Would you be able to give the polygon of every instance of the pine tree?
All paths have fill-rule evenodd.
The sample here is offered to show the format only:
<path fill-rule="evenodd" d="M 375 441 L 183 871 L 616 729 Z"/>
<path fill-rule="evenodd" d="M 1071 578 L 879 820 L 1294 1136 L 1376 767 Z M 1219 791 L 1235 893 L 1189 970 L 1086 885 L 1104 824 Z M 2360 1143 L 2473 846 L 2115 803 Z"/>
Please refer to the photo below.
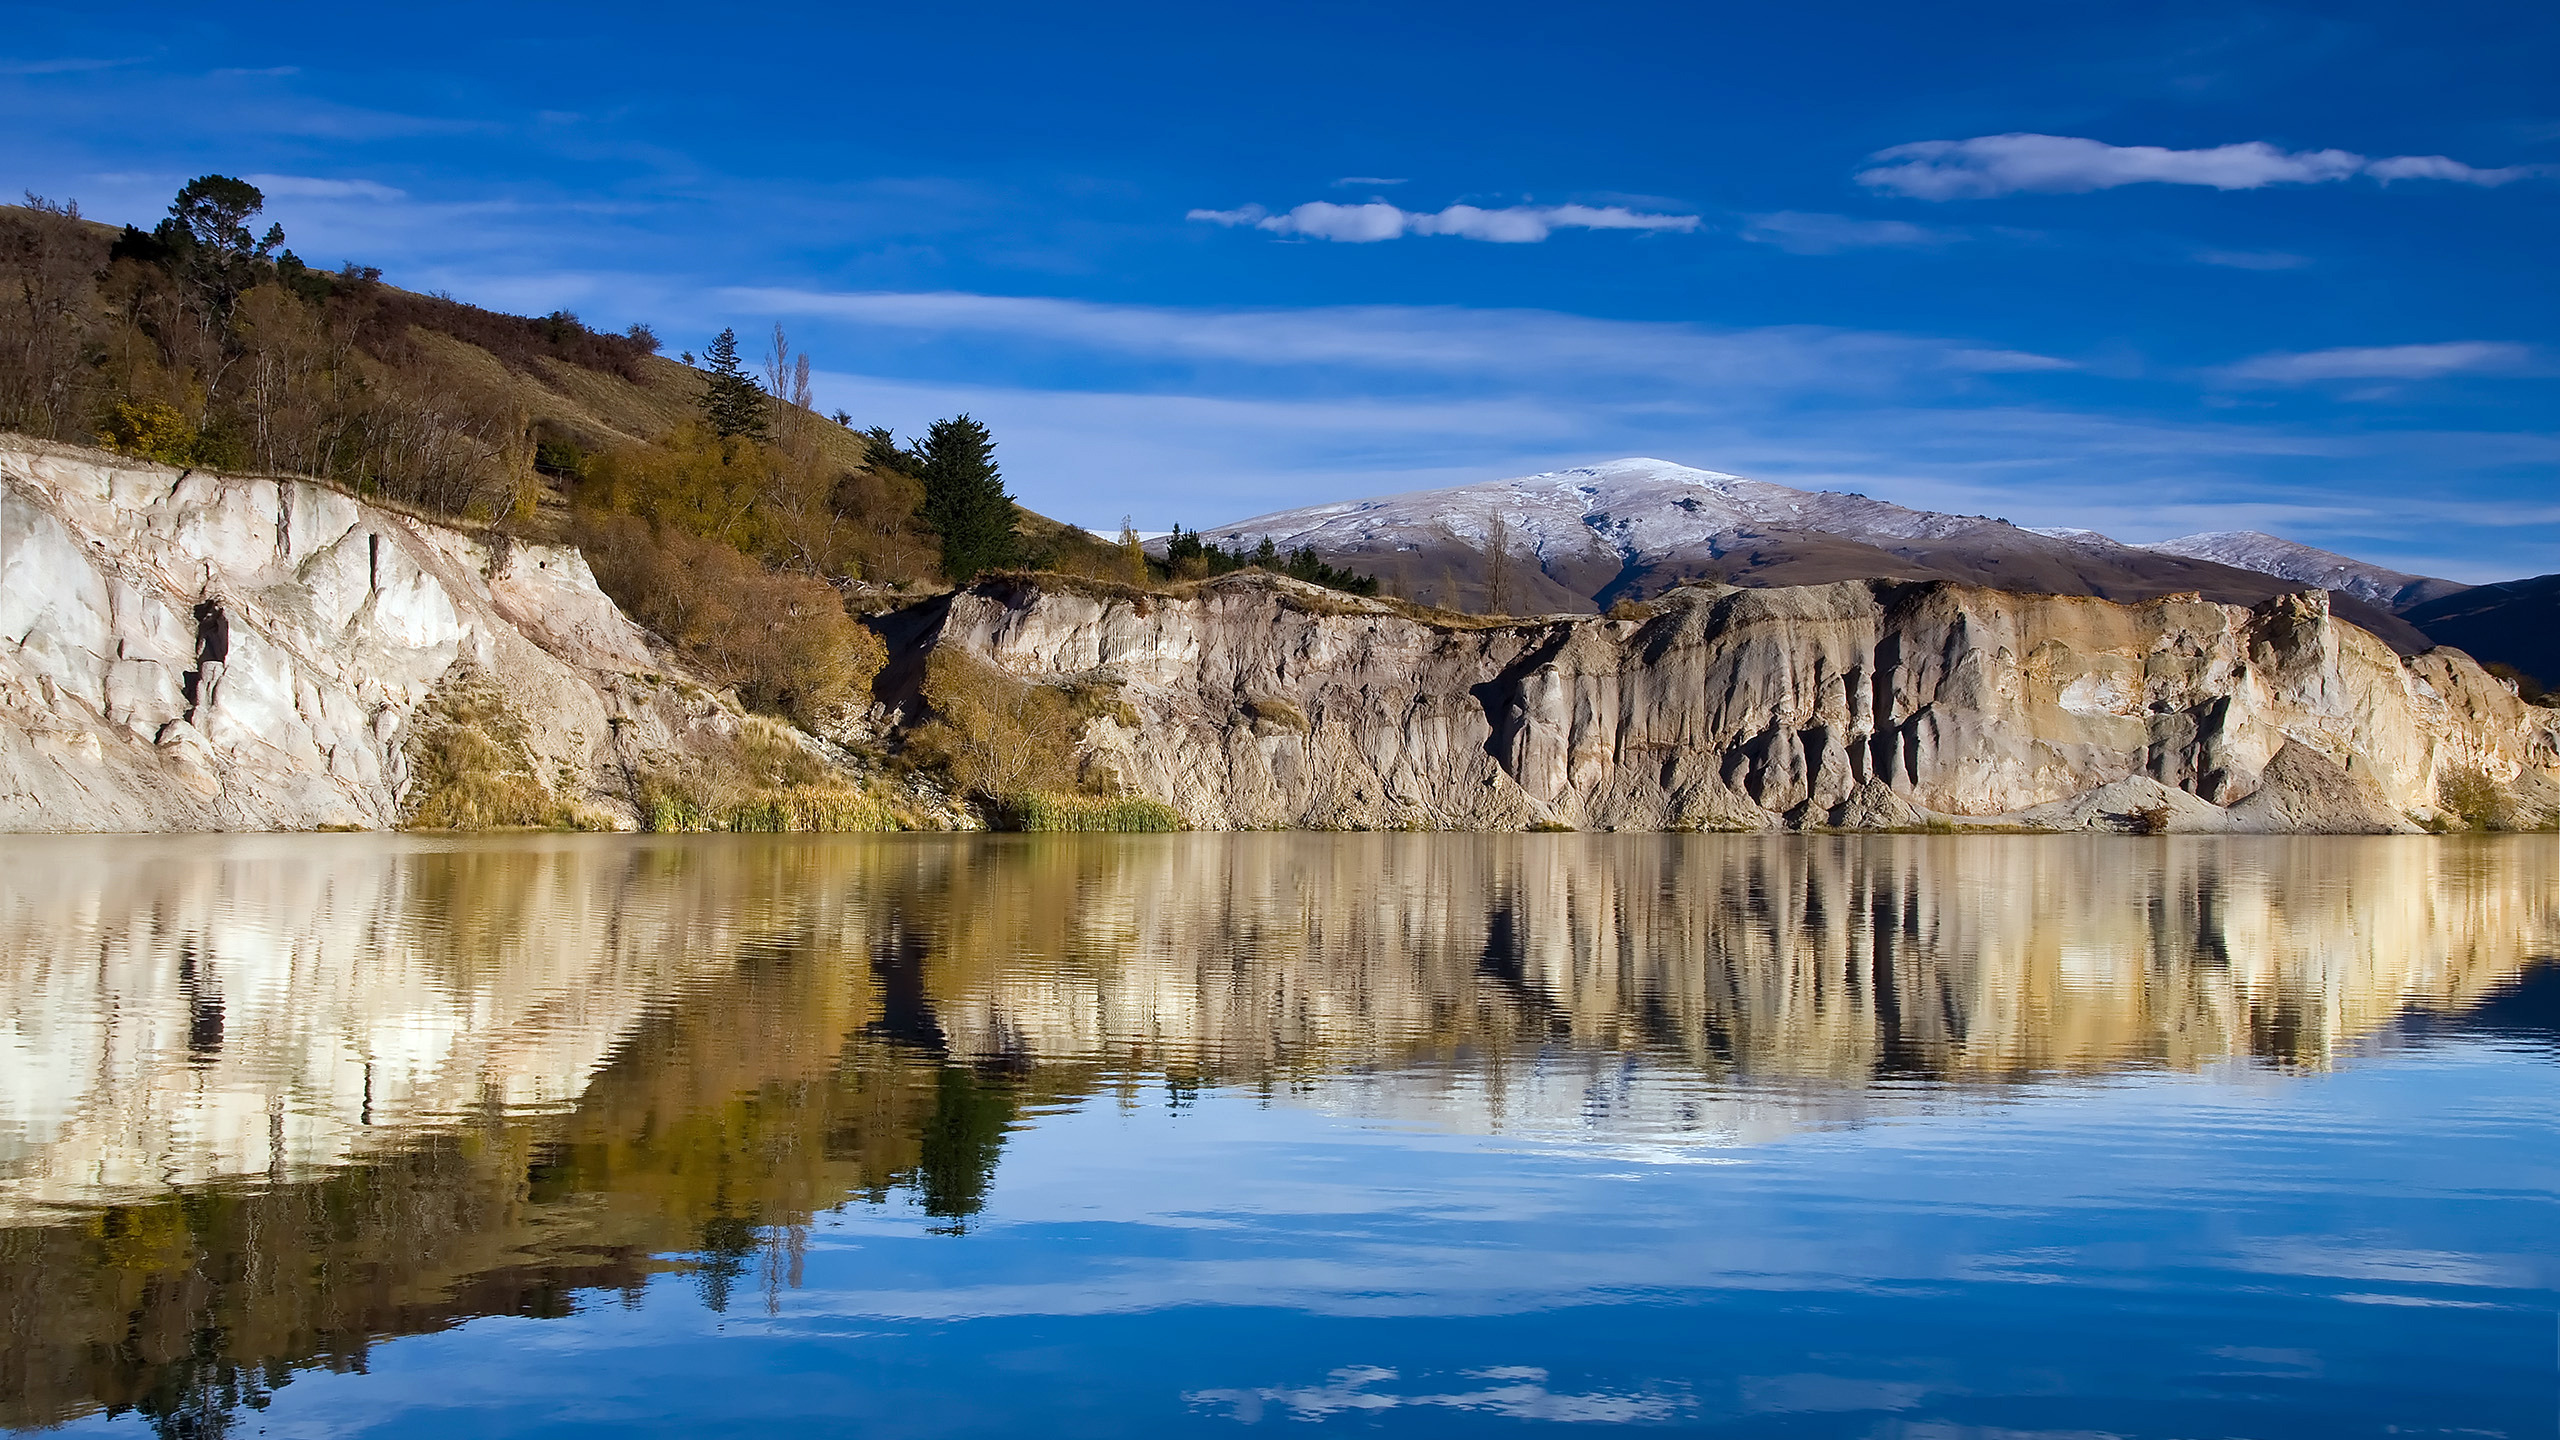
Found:
<path fill-rule="evenodd" d="M 992 455 L 993 441 L 985 426 L 964 414 L 933 423 L 923 441 L 911 452 L 925 492 L 923 516 L 941 537 L 943 571 L 950 580 L 962 584 L 983 571 L 1019 563 L 1013 498 L 1006 492 Z"/>
<path fill-rule="evenodd" d="M 744 371 L 739 359 L 734 329 L 724 329 L 709 346 L 705 389 L 697 402 L 714 432 L 722 439 L 744 438 L 762 441 L 767 433 L 766 395 L 756 381 Z"/>

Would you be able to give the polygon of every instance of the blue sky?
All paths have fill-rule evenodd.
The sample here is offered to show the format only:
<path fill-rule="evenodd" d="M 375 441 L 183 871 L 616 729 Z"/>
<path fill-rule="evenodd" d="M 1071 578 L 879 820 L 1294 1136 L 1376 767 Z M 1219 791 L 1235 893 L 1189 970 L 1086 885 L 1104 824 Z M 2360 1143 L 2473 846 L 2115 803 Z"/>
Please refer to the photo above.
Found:
<path fill-rule="evenodd" d="M 186 177 L 212 170 L 259 177 L 297 252 L 493 306 L 655 325 L 673 350 L 782 323 L 818 361 L 821 402 L 906 431 L 964 407 L 992 425 L 1015 490 L 1041 510 L 1090 524 L 1206 525 L 1288 505 L 1639 455 L 2143 541 L 2201 529 L 2262 528 L 2425 572 L 2477 580 L 2560 570 L 2559 12 L 2546 5 L 1473 5 L 692 7 L 16 7 L 0 53 L 1 182 L 147 225 Z"/>

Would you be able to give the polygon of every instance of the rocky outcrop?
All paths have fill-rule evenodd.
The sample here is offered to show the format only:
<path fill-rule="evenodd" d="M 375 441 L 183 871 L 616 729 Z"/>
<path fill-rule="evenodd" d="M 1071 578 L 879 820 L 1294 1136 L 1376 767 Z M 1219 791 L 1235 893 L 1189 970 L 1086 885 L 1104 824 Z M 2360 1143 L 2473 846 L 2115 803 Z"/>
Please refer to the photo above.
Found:
<path fill-rule="evenodd" d="M 0 436 L 0 830 L 126 831 L 394 826 L 402 817 L 412 736 L 436 696 L 465 679 L 506 706 L 532 778 L 569 802 L 630 824 L 625 762 L 645 751 L 681 748 L 691 731 L 736 722 L 713 694 L 683 682 L 600 590 L 575 550 L 517 544 L 423 521 L 309 482 L 185 471 L 63 446 Z M 228 627 L 228 653 L 218 686 L 200 687 L 198 606 L 218 603 Z"/>
<path fill-rule="evenodd" d="M 918 643 L 958 647 L 1035 682 L 1117 685 L 1129 708 L 1086 726 L 1082 762 L 1213 827 L 1901 828 L 1950 820 L 2025 828 L 2317 831 L 2404 830 L 2439 814 L 2441 782 L 2458 772 L 2486 776 L 2528 813 L 2549 815 L 2560 796 L 2560 712 L 2529 706 L 2458 651 L 2404 657 L 2365 631 L 2333 618 L 2323 591 L 2283 595 L 2250 609 L 2181 597 L 2132 604 L 1932 583 L 1854 582 L 1780 589 L 1687 588 L 1629 618 L 1559 617 L 1508 623 L 1451 623 L 1271 577 L 1240 574 L 1178 598 L 1000 579 L 952 596 Z"/>

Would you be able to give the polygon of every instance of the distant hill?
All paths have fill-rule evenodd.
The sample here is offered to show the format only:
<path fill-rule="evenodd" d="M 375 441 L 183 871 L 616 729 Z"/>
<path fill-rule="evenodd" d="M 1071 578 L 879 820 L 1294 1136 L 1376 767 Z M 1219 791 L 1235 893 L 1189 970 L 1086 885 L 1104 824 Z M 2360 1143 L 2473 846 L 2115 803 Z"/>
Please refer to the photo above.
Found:
<path fill-rule="evenodd" d="M 1629 458 L 1538 475 L 1301 508 L 1213 526 L 1202 533 L 1215 544 L 1253 547 L 1267 535 L 1281 550 L 1310 547 L 1327 562 L 1379 576 L 1396 594 L 1453 608 L 1482 609 L 1497 587 L 1511 611 L 1585 611 L 1658 594 L 1687 581 L 1712 580 L 1755 587 L 1815 584 L 1854 578 L 1953 580 L 2022 592 L 2082 594 L 2129 602 L 2193 590 L 2219 601 L 2251 605 L 2305 582 L 2232 563 L 2121 543 L 2092 531 L 2037 531 L 2000 519 L 1916 510 L 1856 494 L 1808 491 L 1651 458 Z M 2332 588 L 2335 612 L 2410 653 L 2428 648 L 2429 638 L 2356 590 Z M 1498 547 L 1513 558 L 1499 577 L 1492 557 Z"/>
<path fill-rule="evenodd" d="M 2409 609 L 2404 617 L 2434 641 L 2464 650 L 2480 661 L 2508 664 L 2546 686 L 2560 686 L 2560 573 L 2477 586 Z"/>

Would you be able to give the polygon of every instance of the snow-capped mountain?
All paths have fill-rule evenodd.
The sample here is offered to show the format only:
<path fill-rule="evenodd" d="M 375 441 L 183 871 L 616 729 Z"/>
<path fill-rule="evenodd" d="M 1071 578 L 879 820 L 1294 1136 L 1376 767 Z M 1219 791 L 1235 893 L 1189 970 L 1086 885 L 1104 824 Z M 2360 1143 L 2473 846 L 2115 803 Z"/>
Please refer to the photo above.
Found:
<path fill-rule="evenodd" d="M 1657 459 L 1629 458 L 1545 474 L 1296 509 L 1258 517 L 1203 532 L 1213 541 L 1255 543 L 1267 533 L 1283 549 L 1310 544 L 1321 551 L 1407 547 L 1453 540 L 1482 550 L 1499 513 L 1515 550 L 1549 560 L 1609 557 L 1621 565 L 1695 552 L 1738 530 L 1814 531 L 1858 538 L 1928 539 L 1975 533 L 2006 522 L 1917 511 L 1849 493 L 1805 491 Z"/>
<path fill-rule="evenodd" d="M 1587 610 L 1703 578 L 1759 586 L 1817 583 L 1850 578 L 1952 579 L 2002 588 L 2129 600 L 2186 591 L 2247 604 L 2319 579 L 2259 570 L 2236 560 L 2124 544 L 2092 530 L 2031 530 L 1994 518 L 1917 510 L 1853 493 L 1809 491 L 1651 458 L 1630 458 L 1536 475 L 1291 509 L 1203 529 L 1203 537 L 1218 545 L 1252 547 L 1266 537 L 1285 551 L 1309 546 L 1327 561 L 1381 576 L 1392 591 L 1429 603 L 1487 609 L 1499 588 L 1504 610 Z M 2359 588 L 2338 601 L 2359 622 L 2415 649 L 2425 642 Z M 1508 564 L 1491 563 L 1498 531 Z M 2380 567 L 2361 567 L 2359 577 L 2381 577 Z"/>
<path fill-rule="evenodd" d="M 2402 572 L 2255 530 L 2198 533 L 2142 546 L 2156 552 L 2210 561 L 2350 594 L 2397 613 L 2467 588 L 2456 582 Z"/>

